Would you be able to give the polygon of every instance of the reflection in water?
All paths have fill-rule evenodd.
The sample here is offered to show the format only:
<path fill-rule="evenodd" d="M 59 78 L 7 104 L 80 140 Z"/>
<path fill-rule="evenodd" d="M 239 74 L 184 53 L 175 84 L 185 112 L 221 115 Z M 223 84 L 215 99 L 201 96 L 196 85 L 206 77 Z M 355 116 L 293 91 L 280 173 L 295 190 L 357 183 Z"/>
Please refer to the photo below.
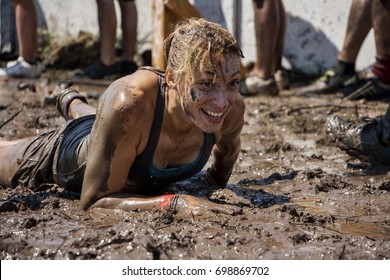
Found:
<path fill-rule="evenodd" d="M 301 207 L 312 214 L 317 215 L 325 215 L 325 216 L 330 214 L 336 217 L 333 224 L 329 225 L 329 229 L 336 230 L 344 234 L 349 234 L 353 235 L 364 236 L 375 239 L 378 238 L 390 239 L 390 226 L 378 223 L 374 221 L 374 217 L 372 215 L 368 216 L 369 214 L 369 209 L 355 209 L 348 213 L 348 216 L 345 216 L 346 213 L 339 213 L 336 208 L 324 203 L 320 200 L 316 198 L 308 198 L 303 200 L 292 200 L 293 203 Z M 368 221 L 363 221 L 367 216 L 370 220 Z"/>
<path fill-rule="evenodd" d="M 358 235 L 363 236 L 361 235 L 374 239 L 379 239 L 381 238 L 390 240 L 390 226 L 386 226 L 378 224 L 374 222 L 368 222 L 356 221 L 356 223 L 349 222 L 347 223 L 338 223 L 336 222 L 335 226 L 339 231 L 343 233 L 347 233 L 353 235 Z"/>
<path fill-rule="evenodd" d="M 309 213 L 313 215 L 321 215 L 325 217 L 331 215 L 335 217 L 334 222 L 323 227 L 345 234 L 348 234 L 358 236 L 363 236 L 374 239 L 386 239 L 390 240 L 390 224 L 380 223 L 375 221 L 375 215 L 370 214 L 370 208 L 360 208 L 348 209 L 349 213 L 340 212 L 340 209 L 331 203 L 324 203 L 319 197 L 308 197 L 297 199 L 289 199 L 285 196 L 283 197 L 288 199 L 277 202 L 292 204 L 301 209 L 302 212 Z M 250 184 L 245 186 L 246 189 L 256 190 L 258 191 L 262 190 L 264 193 L 272 195 L 272 193 L 278 192 L 287 193 L 293 191 L 294 186 L 288 181 L 284 182 L 280 181 L 275 184 Z M 381 218 L 377 220 L 383 220 Z"/>
<path fill-rule="evenodd" d="M 369 209 L 354 209 L 349 211 L 348 216 L 345 216 L 346 213 L 339 213 L 336 208 L 331 205 L 323 203 L 322 201 L 317 198 L 309 198 L 305 199 L 293 199 L 292 202 L 301 207 L 306 211 L 316 215 L 323 215 L 325 216 L 331 214 L 336 217 L 333 224 L 328 227 L 345 234 L 364 236 L 375 239 L 378 238 L 390 239 L 390 227 L 383 224 L 380 224 L 374 221 L 374 217 L 369 213 Z M 369 218 L 369 221 L 364 221 L 363 218 Z"/>

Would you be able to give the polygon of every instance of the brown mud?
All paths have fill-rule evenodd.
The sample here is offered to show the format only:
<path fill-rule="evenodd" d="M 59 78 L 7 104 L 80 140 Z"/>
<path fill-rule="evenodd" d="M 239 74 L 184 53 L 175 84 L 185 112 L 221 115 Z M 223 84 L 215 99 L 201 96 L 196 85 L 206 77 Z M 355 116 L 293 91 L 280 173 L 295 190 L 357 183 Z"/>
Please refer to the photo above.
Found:
<path fill-rule="evenodd" d="M 206 197 L 214 202 L 232 204 L 242 207 L 242 213 L 234 216 L 211 212 L 208 218 L 196 217 L 188 218 L 173 213 L 147 212 L 94 209 L 85 212 L 79 209 L 79 194 L 65 191 L 55 185 L 43 186 L 42 191 L 34 193 L 20 187 L 14 189 L 0 188 L 0 259 L 390 259 L 390 182 L 387 169 L 382 167 L 373 168 L 358 162 L 329 144 L 323 129 L 327 115 L 337 114 L 351 121 L 363 116 L 376 117 L 384 113 L 388 104 L 379 102 L 355 102 L 345 101 L 336 94 L 309 96 L 299 96 L 299 87 L 294 87 L 273 98 L 260 96 L 246 98 L 246 120 L 242 135 L 241 153 L 228 186 L 225 190 L 210 192 L 194 178 L 175 184 L 172 191 Z M 52 103 L 50 92 L 58 90 L 57 81 L 67 77 L 68 73 L 51 71 L 44 74 L 45 79 L 28 81 L 16 80 L 2 80 L 0 90 L 0 138 L 15 139 L 40 133 L 58 127 L 64 122 Z M 86 95 L 90 103 L 95 104 L 108 82 L 79 81 L 74 84 Z"/>

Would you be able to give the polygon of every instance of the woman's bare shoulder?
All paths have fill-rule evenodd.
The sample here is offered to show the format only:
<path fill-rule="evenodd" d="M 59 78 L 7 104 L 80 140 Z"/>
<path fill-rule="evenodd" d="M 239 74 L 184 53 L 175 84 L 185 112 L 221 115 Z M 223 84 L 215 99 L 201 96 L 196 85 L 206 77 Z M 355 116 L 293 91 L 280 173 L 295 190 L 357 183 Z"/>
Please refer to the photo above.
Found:
<path fill-rule="evenodd" d="M 141 91 L 145 92 L 154 91 L 158 89 L 159 79 L 159 75 L 154 72 L 151 71 L 146 69 L 139 69 L 139 70 L 132 74 L 121 78 L 116 81 L 117 82 L 123 86 L 128 87 L 135 88 Z"/>
<path fill-rule="evenodd" d="M 158 75 L 150 71 L 144 70 L 138 70 L 138 71 L 130 75 L 117 79 L 106 89 L 101 98 L 101 102 L 103 106 L 113 109 L 129 109 L 141 106 L 142 105 L 153 104 L 155 103 L 156 93 L 158 90 L 159 84 Z"/>
<path fill-rule="evenodd" d="M 127 144 L 130 140 L 136 143 L 137 155 L 147 143 L 141 139 L 148 139 L 148 135 L 153 119 L 158 87 L 158 75 L 141 70 L 131 75 L 123 77 L 113 82 L 106 90 L 100 98 L 97 113 L 96 128 L 102 133 L 110 133 L 112 138 L 116 139 L 127 137 Z"/>

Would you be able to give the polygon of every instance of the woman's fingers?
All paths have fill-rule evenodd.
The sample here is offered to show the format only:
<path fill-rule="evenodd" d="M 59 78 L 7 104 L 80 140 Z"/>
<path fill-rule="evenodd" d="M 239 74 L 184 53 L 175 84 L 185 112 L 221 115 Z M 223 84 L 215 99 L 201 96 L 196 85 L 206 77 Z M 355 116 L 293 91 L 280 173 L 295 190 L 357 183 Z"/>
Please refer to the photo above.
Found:
<path fill-rule="evenodd" d="M 221 213 L 229 215 L 234 215 L 242 213 L 242 209 L 236 206 L 224 204 L 219 204 L 206 200 L 187 195 L 178 195 L 175 200 L 175 204 L 171 208 L 179 213 L 184 215 L 197 216 L 209 216 L 216 213 Z"/>
<path fill-rule="evenodd" d="M 211 211 L 217 213 L 221 213 L 229 215 L 233 215 L 242 214 L 242 208 L 236 206 L 224 204 L 220 204 L 212 203 L 214 204 L 210 210 Z"/>

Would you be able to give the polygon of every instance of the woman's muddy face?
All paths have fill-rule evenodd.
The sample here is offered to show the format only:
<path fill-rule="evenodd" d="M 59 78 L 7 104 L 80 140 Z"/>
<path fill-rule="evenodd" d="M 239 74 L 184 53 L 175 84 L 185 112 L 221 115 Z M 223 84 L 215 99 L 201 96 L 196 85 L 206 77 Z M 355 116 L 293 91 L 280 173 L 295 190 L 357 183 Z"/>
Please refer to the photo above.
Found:
<path fill-rule="evenodd" d="M 214 133 L 219 131 L 222 127 L 224 120 L 234 104 L 240 96 L 239 90 L 240 76 L 240 57 L 232 55 L 223 55 L 218 63 L 217 72 L 215 77 L 211 67 L 206 73 L 195 73 L 195 77 L 193 83 L 185 83 L 184 89 L 185 89 L 183 104 L 186 113 L 199 128 L 208 133 Z"/>

